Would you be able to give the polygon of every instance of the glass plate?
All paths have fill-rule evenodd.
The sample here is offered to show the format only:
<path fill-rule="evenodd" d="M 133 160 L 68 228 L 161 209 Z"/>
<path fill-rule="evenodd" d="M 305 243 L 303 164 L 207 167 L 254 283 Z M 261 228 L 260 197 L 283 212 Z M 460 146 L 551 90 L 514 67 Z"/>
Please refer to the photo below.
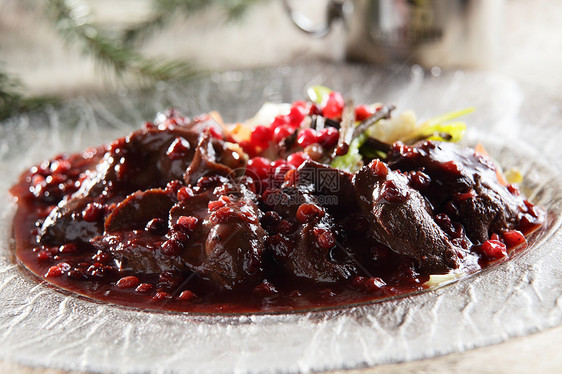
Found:
<path fill-rule="evenodd" d="M 146 92 L 125 92 L 109 97 L 75 99 L 61 106 L 15 118 L 0 125 L 0 337 L 0 359 L 28 365 L 87 371 L 156 372 L 251 372 L 274 371 L 292 372 L 364 367 L 426 358 L 492 344 L 554 326 L 562 322 L 562 235 L 559 229 L 562 208 L 561 139 L 562 97 L 516 83 L 501 76 L 475 72 L 453 72 L 431 75 L 416 67 L 381 70 L 365 66 L 313 64 L 271 69 L 222 73 L 182 83 L 157 86 Z M 26 167 L 61 152 L 76 151 L 122 136 L 167 107 L 174 106 L 190 116 L 217 109 L 227 121 L 237 121 L 252 116 L 264 101 L 285 102 L 303 98 L 306 85 L 323 84 L 342 91 L 359 102 L 395 102 L 400 110 L 410 108 L 423 118 L 470 106 L 476 107 L 477 111 L 466 118 L 469 128 L 465 142 L 474 145 L 479 140 L 504 167 L 519 167 L 525 176 L 522 188 L 532 201 L 548 209 L 548 223 L 533 236 L 531 248 L 513 260 L 428 292 L 360 306 L 287 314 L 225 315 L 198 315 L 141 311 L 92 301 L 59 290 L 39 281 L 17 265 L 11 250 L 11 220 L 15 209 L 7 190 Z"/>

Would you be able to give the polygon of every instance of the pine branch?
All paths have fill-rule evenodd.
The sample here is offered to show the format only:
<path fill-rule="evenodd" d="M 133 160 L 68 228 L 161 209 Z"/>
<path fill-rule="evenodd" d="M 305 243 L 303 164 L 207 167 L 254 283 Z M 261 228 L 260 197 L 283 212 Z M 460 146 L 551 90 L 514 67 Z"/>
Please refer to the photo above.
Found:
<path fill-rule="evenodd" d="M 0 120 L 3 120 L 20 112 L 34 110 L 39 108 L 47 104 L 57 103 L 58 99 L 51 97 L 41 97 L 27 98 L 22 95 L 23 86 L 19 80 L 10 76 L 7 72 L 0 70 Z"/>
<path fill-rule="evenodd" d="M 223 8 L 226 14 L 227 21 L 232 21 L 237 19 L 243 15 L 251 6 L 264 0 L 165 0 L 153 0 L 153 15 L 147 20 L 124 31 L 123 38 L 124 44 L 131 44 L 135 42 L 141 42 L 157 31 L 163 29 L 178 13 L 182 13 L 184 17 L 188 18 L 199 12 L 208 8 L 215 7 Z"/>
<path fill-rule="evenodd" d="M 104 66 L 113 70 L 118 77 L 123 77 L 126 73 L 142 80 L 155 81 L 187 78 L 196 75 L 197 71 L 190 63 L 177 61 L 157 60 L 145 56 L 130 46 L 126 46 L 105 34 L 98 28 L 89 22 L 89 15 L 80 8 L 81 12 L 64 0 L 49 0 L 49 13 L 55 22 L 58 30 L 68 41 L 81 43 L 85 53 L 90 55 L 96 59 Z"/>

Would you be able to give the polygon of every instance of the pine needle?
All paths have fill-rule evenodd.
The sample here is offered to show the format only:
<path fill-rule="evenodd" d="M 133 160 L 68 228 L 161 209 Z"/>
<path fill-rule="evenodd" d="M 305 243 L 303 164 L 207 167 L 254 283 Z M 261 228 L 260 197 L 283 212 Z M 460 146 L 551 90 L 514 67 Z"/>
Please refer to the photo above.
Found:
<path fill-rule="evenodd" d="M 149 58 L 130 46 L 124 45 L 118 40 L 111 37 L 89 22 L 89 14 L 83 5 L 63 0 L 49 0 L 49 13 L 55 22 L 57 29 L 69 42 L 82 44 L 84 53 L 92 56 L 103 66 L 112 70 L 119 78 L 127 74 L 134 76 L 141 81 L 146 80 L 151 82 L 162 80 L 182 79 L 194 76 L 198 71 L 193 65 L 188 62 Z"/>

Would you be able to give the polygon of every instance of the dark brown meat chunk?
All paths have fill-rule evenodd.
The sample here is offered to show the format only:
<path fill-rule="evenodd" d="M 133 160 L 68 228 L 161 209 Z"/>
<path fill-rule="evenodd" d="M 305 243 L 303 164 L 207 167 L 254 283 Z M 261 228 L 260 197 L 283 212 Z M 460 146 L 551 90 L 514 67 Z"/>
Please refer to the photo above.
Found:
<path fill-rule="evenodd" d="M 397 253 L 412 257 L 419 262 L 420 268 L 431 273 L 443 273 L 459 266 L 458 252 L 463 248 L 456 247 L 434 220 L 429 206 L 421 194 L 407 185 L 407 178 L 400 173 L 389 170 L 383 165 L 377 169 L 374 165 L 381 165 L 380 161 L 375 161 L 370 165 L 365 167 L 356 174 L 353 181 L 357 191 L 357 198 L 366 213 L 370 215 L 373 219 L 371 227 L 374 238 L 384 244 Z"/>
<path fill-rule="evenodd" d="M 424 172 L 429 178 L 429 183 L 418 190 L 429 199 L 436 212 L 442 212 L 448 214 L 453 221 L 460 222 L 465 228 L 468 238 L 475 243 L 481 243 L 489 239 L 492 233 L 510 229 L 516 228 L 522 214 L 521 207 L 525 206 L 523 197 L 513 194 L 504 186 L 499 183 L 495 167 L 489 159 L 476 153 L 473 149 L 461 148 L 453 144 L 426 141 L 411 147 L 399 144 L 395 145 L 388 155 L 389 168 L 398 169 L 404 172 Z"/>
<path fill-rule="evenodd" d="M 345 255 L 345 249 L 337 243 L 337 232 L 334 220 L 320 205 L 313 196 L 295 187 L 284 187 L 286 188 L 270 191 L 269 200 L 272 206 L 272 210 L 281 216 L 293 228 L 274 235 L 268 242 L 268 246 L 276 260 L 290 276 L 312 280 L 323 283 L 331 283 L 341 281 L 350 278 L 356 271 L 351 257 Z M 310 215 L 308 222 L 303 222 L 302 213 L 298 211 L 303 206 L 317 212 L 314 216 Z"/>
<path fill-rule="evenodd" d="M 161 251 L 163 240 L 161 237 L 139 230 L 133 230 L 110 234 L 96 237 L 92 239 L 91 244 L 99 250 L 112 254 L 119 270 L 124 271 L 131 271 L 135 273 L 152 274 L 158 274 L 167 270 L 186 270 L 184 264 L 176 257 L 164 255 Z"/>
<path fill-rule="evenodd" d="M 260 283 L 262 271 L 262 256 L 265 246 L 267 234 L 263 229 L 259 221 L 260 212 L 256 203 L 256 196 L 241 185 L 238 194 L 223 195 L 217 200 L 211 192 L 195 196 L 180 202 L 170 211 L 170 225 L 173 231 L 178 229 L 178 222 L 181 216 L 195 217 L 199 223 L 195 230 L 189 232 L 187 240 L 183 242 L 183 250 L 179 256 L 188 268 L 194 271 L 202 278 L 207 280 L 216 288 L 222 290 L 230 290 L 243 285 Z"/>
<path fill-rule="evenodd" d="M 104 227 L 106 233 L 122 231 L 128 231 L 134 229 L 143 229 L 150 220 L 155 219 L 167 219 L 170 210 L 174 204 L 175 197 L 170 195 L 168 191 L 161 189 L 152 189 L 145 191 L 138 191 L 128 196 L 115 207 L 105 220 Z"/>

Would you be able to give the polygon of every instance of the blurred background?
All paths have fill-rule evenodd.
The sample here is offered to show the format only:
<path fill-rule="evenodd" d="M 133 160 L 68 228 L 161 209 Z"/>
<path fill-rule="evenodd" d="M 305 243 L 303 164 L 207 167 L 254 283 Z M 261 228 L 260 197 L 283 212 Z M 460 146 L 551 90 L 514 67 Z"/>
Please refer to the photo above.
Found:
<path fill-rule="evenodd" d="M 357 23 L 356 17 L 345 28 L 342 22 L 334 22 L 332 30 L 325 38 L 314 38 L 298 30 L 291 22 L 280 0 L 65 0 L 0 0 L 0 105 L 14 99 L 65 98 L 122 87 L 153 83 L 158 80 L 179 79 L 202 70 L 221 71 L 287 64 L 301 64 L 310 61 L 340 61 L 346 58 L 346 42 Z M 496 3 L 501 5 L 488 13 L 485 23 L 486 40 L 492 41 L 478 63 L 478 50 L 472 52 L 465 64 L 458 63 L 462 56 L 451 63 L 446 58 L 436 59 L 447 67 L 461 66 L 498 72 L 518 80 L 556 89 L 562 88 L 562 75 L 558 73 L 562 62 L 562 0 L 475 0 L 476 5 Z M 324 22 L 328 0 L 288 1 L 294 8 L 319 24 Z M 36 102 L 24 102 L 20 107 L 25 109 Z M 449 58 L 459 54 L 450 48 Z M 11 110 L 4 108 L 5 116 Z"/>

